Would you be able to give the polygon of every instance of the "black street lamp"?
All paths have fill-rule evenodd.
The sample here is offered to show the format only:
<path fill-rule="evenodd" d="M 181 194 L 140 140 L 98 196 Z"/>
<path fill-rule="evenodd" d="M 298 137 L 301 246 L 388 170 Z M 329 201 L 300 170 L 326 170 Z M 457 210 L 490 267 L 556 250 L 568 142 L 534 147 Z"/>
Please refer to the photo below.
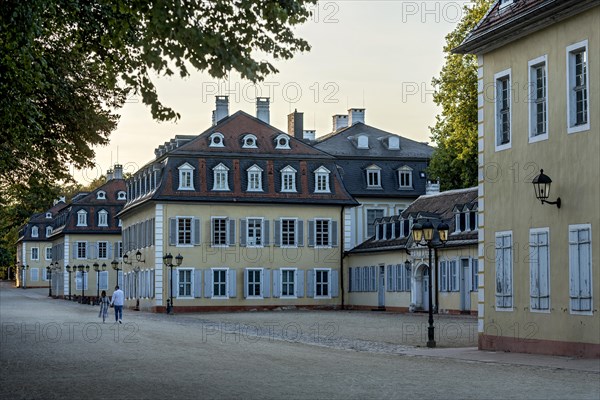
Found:
<path fill-rule="evenodd" d="M 70 265 L 66 265 L 65 268 L 67 271 L 69 275 L 68 288 L 68 298 L 70 301 L 72 297 L 71 294 L 71 273 L 76 270 L 76 268 L 75 266 L 71 267 Z"/>
<path fill-rule="evenodd" d="M 140 270 L 140 268 L 141 267 L 137 266 L 133 268 L 133 270 L 135 273 L 135 278 L 134 282 L 135 286 L 134 289 L 134 293 L 136 300 L 136 305 L 134 309 L 136 311 L 140 311 L 139 306 L 138 287 L 138 274 Z"/>
<path fill-rule="evenodd" d="M 561 206 L 561 200 L 559 196 L 556 201 L 548 201 L 549 194 L 552 181 L 550 177 L 544 174 L 544 170 L 542 168 L 539 175 L 534 178 L 532 182 L 534 186 L 535 194 L 537 199 L 540 200 L 542 204 L 546 203 L 547 204 L 556 205 L 559 209 Z"/>
<path fill-rule="evenodd" d="M 22 288 L 25 289 L 26 289 L 26 281 L 27 269 L 29 269 L 29 266 L 27 265 L 22 265 L 21 269 L 22 271 Z"/>
<path fill-rule="evenodd" d="M 117 273 L 116 280 L 116 285 L 119 286 L 119 270 L 120 272 L 121 268 L 119 268 L 119 263 L 116 259 L 111 262 L 112 267 L 116 272 Z"/>
<path fill-rule="evenodd" d="M 427 347 L 432 348 L 436 347 L 436 343 L 434 337 L 433 312 L 432 299 L 432 283 L 433 277 L 432 270 L 432 249 L 444 244 L 448 241 L 449 226 L 443 222 L 437 225 L 438 240 L 434 242 L 434 237 L 435 229 L 432 223 L 428 220 L 422 224 L 414 223 L 412 229 L 413 240 L 416 244 L 425 245 L 428 247 L 428 252 L 429 260 L 428 267 L 429 271 L 428 288 L 428 325 L 428 336 Z"/>
<path fill-rule="evenodd" d="M 100 294 L 99 289 L 99 282 L 100 272 L 106 270 L 106 265 L 104 262 L 100 268 L 100 266 L 96 261 L 93 265 L 94 270 L 97 272 L 97 295 L 96 300 L 98 303 L 99 305 L 99 298 Z"/>
<path fill-rule="evenodd" d="M 46 278 L 49 282 L 49 293 L 48 297 L 52 297 L 52 271 L 51 266 L 47 266 L 46 269 Z M 52 264 L 53 263 L 49 264 L 52 265 Z"/>
<path fill-rule="evenodd" d="M 170 268 L 170 300 L 167 301 L 167 312 L 168 314 L 172 313 L 173 303 L 173 270 L 174 264 L 172 263 L 173 257 L 171 253 L 169 253 L 163 256 L 163 261 L 165 266 Z M 175 258 L 177 267 L 181 265 L 184 257 L 179 254 Z"/>
<path fill-rule="evenodd" d="M 83 304 L 84 304 L 85 279 L 85 274 L 87 271 L 88 273 L 90 268 L 89 265 L 83 266 L 85 265 L 80 265 L 79 264 L 78 269 L 81 274 L 81 280 L 82 294 L 80 303 Z"/>

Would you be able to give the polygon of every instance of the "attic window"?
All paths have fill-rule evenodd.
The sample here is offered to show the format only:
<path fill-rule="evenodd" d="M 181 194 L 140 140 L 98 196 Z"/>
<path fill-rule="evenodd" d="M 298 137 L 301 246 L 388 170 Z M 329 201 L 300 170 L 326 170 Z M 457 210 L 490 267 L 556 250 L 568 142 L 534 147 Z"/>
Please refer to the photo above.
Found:
<path fill-rule="evenodd" d="M 366 171 L 367 183 L 367 188 L 381 188 L 381 168 L 375 165 L 370 165 L 372 166 L 367 167 Z"/>
<path fill-rule="evenodd" d="M 280 135 L 275 138 L 276 145 L 276 149 L 290 149 L 289 138 L 287 135 L 283 134 Z"/>
<path fill-rule="evenodd" d="M 243 137 L 243 143 L 242 147 L 245 148 L 257 148 L 257 140 L 256 136 L 252 135 L 253 134 L 248 134 Z"/>
<path fill-rule="evenodd" d="M 368 149 L 369 147 L 369 140 L 367 136 L 365 135 L 359 135 L 357 139 L 357 147 L 360 149 Z"/>
<path fill-rule="evenodd" d="M 126 200 L 126 195 L 125 191 L 119 191 L 117 195 L 117 199 L 120 200 Z"/>
<path fill-rule="evenodd" d="M 52 213 L 51 212 L 47 212 L 46 214 L 46 218 L 49 219 L 53 218 L 52 217 Z"/>
<path fill-rule="evenodd" d="M 97 194 L 97 199 L 101 200 L 105 200 L 106 198 L 106 192 L 102 191 L 98 191 Z"/>
<path fill-rule="evenodd" d="M 187 162 L 182 165 L 178 167 L 179 173 L 179 185 L 178 190 L 194 190 L 194 179 L 193 177 L 194 167 Z"/>
<path fill-rule="evenodd" d="M 320 166 L 319 168 L 314 171 L 315 179 L 315 193 L 330 193 L 329 180 L 330 171 L 326 168 L 324 166 Z"/>
<path fill-rule="evenodd" d="M 516 1 L 512 0 L 500 0 L 500 9 L 504 8 L 505 7 L 514 3 Z"/>
<path fill-rule="evenodd" d="M 398 169 L 399 189 L 412 189 L 413 187 L 412 179 L 413 177 L 413 169 L 407 166 L 403 166 L 399 168 Z"/>
<path fill-rule="evenodd" d="M 47 226 L 46 229 L 46 237 L 48 237 L 52 234 L 53 228 L 51 226 Z"/>
<path fill-rule="evenodd" d="M 396 136 L 390 136 L 388 139 L 388 149 L 393 150 L 399 150 L 400 148 L 399 138 Z"/>
<path fill-rule="evenodd" d="M 31 232 L 31 237 L 38 237 L 39 235 L 39 230 L 37 226 L 33 226 Z"/>
<path fill-rule="evenodd" d="M 224 147 L 224 135 L 218 132 L 214 132 L 210 137 L 210 142 L 209 147 Z"/>

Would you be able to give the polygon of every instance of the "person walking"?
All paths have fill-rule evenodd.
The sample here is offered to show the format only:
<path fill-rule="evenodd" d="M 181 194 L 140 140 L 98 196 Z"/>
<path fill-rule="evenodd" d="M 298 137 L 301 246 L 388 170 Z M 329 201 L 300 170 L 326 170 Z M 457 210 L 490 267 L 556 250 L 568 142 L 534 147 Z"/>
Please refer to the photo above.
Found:
<path fill-rule="evenodd" d="M 102 317 L 103 321 L 104 324 L 106 319 L 108 315 L 108 311 L 110 303 L 110 299 L 106 296 L 106 292 L 104 289 L 101 294 L 101 296 L 99 300 L 100 310 L 98 316 L 98 317 Z"/>
<path fill-rule="evenodd" d="M 115 322 L 123 323 L 122 322 L 122 313 L 124 302 L 124 292 L 120 289 L 118 285 L 116 286 L 115 287 L 115 292 L 114 292 L 111 300 L 110 305 L 114 305 L 115 315 Z"/>

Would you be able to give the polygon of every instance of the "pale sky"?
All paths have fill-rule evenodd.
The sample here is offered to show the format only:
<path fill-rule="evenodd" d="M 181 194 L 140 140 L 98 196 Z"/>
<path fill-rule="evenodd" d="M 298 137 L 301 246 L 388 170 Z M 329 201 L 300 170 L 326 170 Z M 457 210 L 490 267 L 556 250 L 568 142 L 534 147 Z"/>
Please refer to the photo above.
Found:
<path fill-rule="evenodd" d="M 231 115 L 240 109 L 255 116 L 255 95 L 270 97 L 270 124 L 287 132 L 287 115 L 295 109 L 304 113 L 304 129 L 316 129 L 318 137 L 332 131 L 332 114 L 347 114 L 347 109 L 353 107 L 365 108 L 365 123 L 422 142 L 429 142 L 429 126 L 433 125 L 438 110 L 433 101 L 431 79 L 438 75 L 444 61 L 443 48 L 445 35 L 454 29 L 461 16 L 462 8 L 468 1 L 335 0 L 321 0 L 315 8 L 313 19 L 297 29 L 298 35 L 308 41 L 312 47 L 310 52 L 298 54 L 291 60 L 274 62 L 280 73 L 270 76 L 256 86 L 234 75 L 227 81 L 219 81 L 204 73 L 195 73 L 187 79 L 165 78 L 155 80 L 159 96 L 164 103 L 180 113 L 181 119 L 176 123 L 159 123 L 152 120 L 149 109 L 134 98 L 121 111 L 121 118 L 117 130 L 112 134 L 109 146 L 96 148 L 96 169 L 75 172 L 76 178 L 83 183 L 104 173 L 117 160 L 124 165 L 126 171 L 132 172 L 154 158 L 154 148 L 178 134 L 198 134 L 210 127 L 212 111 L 215 106 L 214 93 L 229 95 L 229 110 Z"/>

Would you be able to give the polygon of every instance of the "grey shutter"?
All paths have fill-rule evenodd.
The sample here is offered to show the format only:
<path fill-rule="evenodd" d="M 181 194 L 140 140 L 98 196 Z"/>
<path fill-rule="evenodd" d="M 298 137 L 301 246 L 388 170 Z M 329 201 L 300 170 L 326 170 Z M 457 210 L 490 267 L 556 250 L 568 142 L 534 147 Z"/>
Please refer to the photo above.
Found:
<path fill-rule="evenodd" d="M 530 247 L 530 252 L 529 256 L 530 260 L 530 305 L 531 309 L 540 309 L 539 276 L 539 254 L 538 237 L 536 233 L 530 233 L 529 241 Z"/>
<path fill-rule="evenodd" d="M 92 245 L 88 241 L 86 244 L 86 259 L 96 258 L 95 255 L 95 254 L 96 253 L 92 251 L 96 248 L 97 244 L 95 241 Z M 93 256 L 95 257 L 90 257 L 91 253 Z"/>
<path fill-rule="evenodd" d="M 264 298 L 266 298 L 270 297 L 271 293 L 271 284 L 270 280 L 271 276 L 271 270 L 269 269 L 263 269 L 261 286 L 263 299 Z"/>
<path fill-rule="evenodd" d="M 228 287 L 229 291 L 228 296 L 231 298 L 235 298 L 237 294 L 236 280 L 236 276 L 237 272 L 235 269 L 229 269 L 228 272 L 228 277 L 229 281 L 228 282 L 229 286 Z"/>
<path fill-rule="evenodd" d="M 297 220 L 297 235 L 296 233 L 297 246 L 302 247 L 304 246 L 304 221 L 302 220 Z"/>
<path fill-rule="evenodd" d="M 339 295 L 339 272 L 336 270 L 332 270 L 331 273 L 331 278 L 330 282 L 331 288 L 331 296 L 334 297 L 338 297 Z"/>
<path fill-rule="evenodd" d="M 281 292 L 280 279 L 281 272 L 279 269 L 275 269 L 274 271 L 273 269 L 273 298 L 277 298 L 281 296 Z"/>
<path fill-rule="evenodd" d="M 109 257 L 109 259 L 114 259 L 115 261 L 118 257 L 118 251 L 119 247 L 118 243 L 120 242 L 113 242 L 113 250 L 112 257 Z"/>
<path fill-rule="evenodd" d="M 276 246 L 280 246 L 281 244 L 281 220 L 274 220 L 274 245 Z"/>
<path fill-rule="evenodd" d="M 213 293 L 213 277 L 212 270 L 207 268 L 204 272 L 205 279 L 204 280 L 204 298 L 208 298 L 212 297 Z"/>
<path fill-rule="evenodd" d="M 174 246 L 176 245 L 177 229 L 177 219 L 175 218 L 169 218 L 169 245 Z"/>
<path fill-rule="evenodd" d="M 123 290 L 124 286 L 123 282 L 124 276 L 122 269 L 121 271 L 118 271 L 118 281 L 120 285 L 120 289 L 121 287 Z"/>
<path fill-rule="evenodd" d="M 240 243 L 239 241 L 240 246 L 246 246 L 247 225 L 247 220 L 244 218 L 245 219 L 240 219 Z"/>
<path fill-rule="evenodd" d="M 201 243 L 201 231 L 200 227 L 201 227 L 200 219 L 194 217 L 193 222 L 193 237 L 194 235 L 193 244 L 196 245 L 200 245 Z"/>
<path fill-rule="evenodd" d="M 263 223 L 262 230 L 262 234 L 263 246 L 270 246 L 270 221 L 264 218 Z"/>
<path fill-rule="evenodd" d="M 147 221 L 143 221 L 139 224 L 140 230 L 140 244 L 139 248 L 144 248 L 146 247 L 147 235 Z"/>
<path fill-rule="evenodd" d="M 154 292 L 155 286 L 155 270 L 153 269 L 151 270 L 150 271 L 150 281 L 149 296 L 150 298 L 154 298 L 155 296 L 155 290 Z"/>
<path fill-rule="evenodd" d="M 354 277 L 353 276 L 354 269 L 351 267 L 349 267 L 348 270 L 348 292 L 353 292 Z"/>
<path fill-rule="evenodd" d="M 113 249 L 114 247 L 112 243 L 108 242 L 107 241 L 106 248 L 107 246 L 106 258 L 110 260 L 111 258 L 112 260 Z"/>
<path fill-rule="evenodd" d="M 392 292 L 392 288 L 393 282 L 392 278 L 393 270 L 395 270 L 395 268 L 391 265 L 387 265 L 386 267 L 387 271 L 386 280 L 387 278 L 386 287 L 386 291 L 388 292 Z"/>
<path fill-rule="evenodd" d="M 315 273 L 314 269 L 311 269 L 307 271 L 307 297 L 312 298 L 314 297 L 315 274 Z"/>
<path fill-rule="evenodd" d="M 236 220 L 232 219 L 230 220 L 229 221 L 229 241 L 228 245 L 231 246 L 235 245 L 235 239 L 236 235 L 235 230 L 235 221 Z"/>
<path fill-rule="evenodd" d="M 299 297 L 304 297 L 304 271 L 302 270 L 296 270 L 296 296 Z"/>
<path fill-rule="evenodd" d="M 195 298 L 199 298 L 201 297 L 202 279 L 202 270 L 198 269 L 194 269 L 194 296 Z"/>
<path fill-rule="evenodd" d="M 73 242 L 71 243 L 72 247 L 72 259 L 77 259 L 77 251 L 78 245 L 77 247 L 77 242 Z"/>
<path fill-rule="evenodd" d="M 246 267 L 244 270 L 243 290 L 244 299 L 248 297 L 248 270 Z"/>
<path fill-rule="evenodd" d="M 336 247 L 338 246 L 338 222 L 336 221 L 330 221 L 331 235 L 330 234 L 331 240 L 331 246 Z"/>
<path fill-rule="evenodd" d="M 313 220 L 309 220 L 308 223 L 308 246 L 310 247 L 314 247 L 314 231 L 315 221 Z"/>
<path fill-rule="evenodd" d="M 453 261 L 454 273 L 454 277 L 453 275 L 454 281 L 454 291 L 458 292 L 459 290 L 460 292 L 460 269 L 461 267 L 457 259 Z"/>
<path fill-rule="evenodd" d="M 155 218 L 152 218 L 151 231 L 151 244 L 154 245 L 155 245 L 155 234 L 156 230 L 155 226 Z"/>
<path fill-rule="evenodd" d="M 150 245 L 150 220 L 146 220 L 145 223 L 145 247 L 149 247 Z"/>

